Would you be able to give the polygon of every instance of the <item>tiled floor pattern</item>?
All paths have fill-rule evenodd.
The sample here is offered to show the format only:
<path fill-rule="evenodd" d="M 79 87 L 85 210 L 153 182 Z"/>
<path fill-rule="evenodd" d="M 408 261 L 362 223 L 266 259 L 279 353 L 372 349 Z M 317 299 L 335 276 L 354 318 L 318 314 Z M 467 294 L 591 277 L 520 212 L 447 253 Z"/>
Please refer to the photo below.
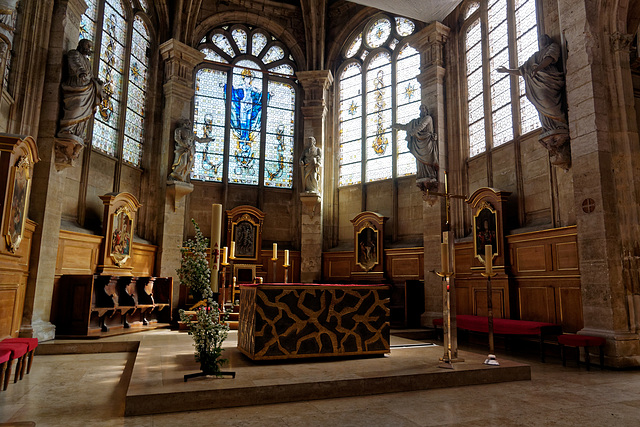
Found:
<path fill-rule="evenodd" d="M 324 400 L 155 415 L 123 417 L 127 385 L 122 372 L 133 367 L 134 353 L 112 353 L 37 356 L 29 375 L 0 394 L 0 423 L 35 422 L 37 426 L 231 426 L 394 426 L 636 426 L 640 425 L 640 371 L 600 371 L 597 367 L 588 372 L 571 365 L 563 369 L 559 359 L 550 358 L 545 364 L 538 363 L 536 355 L 521 357 L 509 355 L 509 359 L 529 364 L 532 368 L 532 380 L 504 383 Z M 146 334 L 144 339 L 171 342 L 173 332 L 167 331 L 151 335 Z M 134 334 L 120 339 L 135 340 L 141 338 Z"/>

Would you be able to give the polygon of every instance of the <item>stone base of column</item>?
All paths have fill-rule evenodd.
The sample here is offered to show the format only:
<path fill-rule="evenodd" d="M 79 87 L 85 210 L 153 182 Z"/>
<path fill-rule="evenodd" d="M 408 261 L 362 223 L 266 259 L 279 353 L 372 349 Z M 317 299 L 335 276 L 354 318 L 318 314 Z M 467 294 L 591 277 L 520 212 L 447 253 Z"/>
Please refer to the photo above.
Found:
<path fill-rule="evenodd" d="M 420 323 L 422 327 L 429 328 L 433 328 L 433 320 L 439 318 L 439 319 L 443 318 L 443 314 L 440 310 L 440 312 L 436 312 L 426 311 L 421 316 Z"/>
<path fill-rule="evenodd" d="M 50 341 L 55 339 L 55 332 L 56 326 L 49 322 L 39 321 L 35 321 L 32 325 L 28 325 L 21 327 L 19 336 L 25 338 L 37 338 L 39 342 Z"/>
<path fill-rule="evenodd" d="M 618 368 L 627 368 L 640 366 L 640 336 L 636 333 L 618 332 L 589 328 L 584 328 L 577 333 L 580 335 L 585 335 L 603 337 L 607 340 L 605 347 L 605 365 L 609 367 Z M 590 349 L 591 352 L 598 350 L 596 349 Z"/>

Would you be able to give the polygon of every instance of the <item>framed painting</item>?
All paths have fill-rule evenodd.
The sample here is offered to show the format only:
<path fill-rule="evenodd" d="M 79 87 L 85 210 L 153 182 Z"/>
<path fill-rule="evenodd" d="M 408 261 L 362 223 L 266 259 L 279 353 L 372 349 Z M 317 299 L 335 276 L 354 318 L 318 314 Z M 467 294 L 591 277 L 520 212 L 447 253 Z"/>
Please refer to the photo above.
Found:
<path fill-rule="evenodd" d="M 378 230 L 367 224 L 357 234 L 357 241 L 356 262 L 360 267 L 366 271 L 369 271 L 379 263 L 378 233 Z"/>
<path fill-rule="evenodd" d="M 15 165 L 11 167 L 9 179 L 8 198 L 9 203 L 6 208 L 5 213 L 4 233 L 7 246 L 10 252 L 15 253 L 18 249 L 23 238 L 28 208 L 28 202 L 31 183 L 31 165 L 28 156 L 23 156 L 18 159 Z"/>
<path fill-rule="evenodd" d="M 498 256 L 499 250 L 497 240 L 497 213 L 489 203 L 483 203 L 474 217 L 473 227 L 474 243 L 474 253 L 477 258 L 484 263 L 485 245 L 492 245 L 492 257 Z"/>
<path fill-rule="evenodd" d="M 112 224 L 110 240 L 110 256 L 116 264 L 120 266 L 128 260 L 131 254 L 131 249 L 133 216 L 130 210 L 127 206 L 122 206 L 112 214 Z"/>
<path fill-rule="evenodd" d="M 258 224 L 253 223 L 250 218 L 241 218 L 239 221 L 232 223 L 232 238 L 235 243 L 235 259 L 244 260 L 257 260 L 258 256 Z"/>

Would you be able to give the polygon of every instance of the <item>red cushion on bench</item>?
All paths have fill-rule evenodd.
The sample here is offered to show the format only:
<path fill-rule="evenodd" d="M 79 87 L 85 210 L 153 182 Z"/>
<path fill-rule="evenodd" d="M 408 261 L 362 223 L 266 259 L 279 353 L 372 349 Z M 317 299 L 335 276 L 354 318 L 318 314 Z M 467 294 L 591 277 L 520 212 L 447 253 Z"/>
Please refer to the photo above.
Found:
<path fill-rule="evenodd" d="M 28 345 L 23 343 L 8 343 L 0 342 L 0 350 L 7 350 L 11 351 L 11 359 L 15 359 L 19 358 L 23 356 L 27 353 L 28 349 Z"/>
<path fill-rule="evenodd" d="M 558 326 L 551 323 L 531 321 L 509 319 L 493 318 L 494 329 L 494 333 L 498 334 L 513 335 L 540 335 L 542 327 L 551 327 Z M 459 315 L 456 318 L 458 328 L 479 332 L 483 332 L 488 333 L 488 318 L 485 316 Z M 442 325 L 442 319 L 433 319 L 434 326 L 438 326 Z"/>
<path fill-rule="evenodd" d="M 606 340 L 602 337 L 598 337 L 583 335 L 565 334 L 558 336 L 558 342 L 563 345 L 566 345 L 576 347 L 600 346 L 605 344 Z"/>
<path fill-rule="evenodd" d="M 31 351 L 35 349 L 38 345 L 38 339 L 36 338 L 9 338 L 2 340 L 0 343 L 18 343 L 27 344 L 28 346 L 28 351 Z"/>
<path fill-rule="evenodd" d="M 11 351 L 7 349 L 0 349 L 0 364 L 9 361 L 11 357 Z"/>

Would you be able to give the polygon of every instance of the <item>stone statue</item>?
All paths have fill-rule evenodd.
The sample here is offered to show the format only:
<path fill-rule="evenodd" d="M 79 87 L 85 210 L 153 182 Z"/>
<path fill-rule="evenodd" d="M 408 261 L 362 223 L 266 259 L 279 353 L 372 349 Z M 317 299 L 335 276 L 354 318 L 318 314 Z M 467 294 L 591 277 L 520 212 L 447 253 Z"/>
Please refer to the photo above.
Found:
<path fill-rule="evenodd" d="M 211 138 L 199 138 L 194 134 L 191 120 L 187 119 L 183 119 L 179 121 L 174 133 L 175 144 L 174 159 L 172 166 L 172 171 L 168 178 L 178 181 L 186 182 L 192 170 L 195 159 L 195 154 L 196 150 L 195 143 L 198 142 L 202 143 L 211 141 Z"/>
<path fill-rule="evenodd" d="M 416 185 L 424 192 L 431 190 L 437 190 L 437 184 L 439 165 L 439 149 L 437 141 L 437 135 L 434 131 L 432 118 L 428 113 L 428 108 L 424 104 L 420 106 L 420 116 L 406 124 L 394 124 L 392 128 L 406 131 L 406 139 L 408 148 L 411 153 L 416 159 L 417 168 Z"/>
<path fill-rule="evenodd" d="M 319 193 L 319 184 L 320 176 L 319 172 L 321 164 L 321 150 L 316 145 L 316 138 L 312 136 L 307 139 L 308 142 L 300 160 L 300 164 L 303 169 L 303 176 L 302 178 L 304 191 L 310 193 Z"/>
<path fill-rule="evenodd" d="M 70 50 L 67 54 L 68 78 L 61 84 L 63 101 L 63 116 L 60 121 L 59 131 L 56 135 L 56 164 L 61 163 L 70 166 L 78 157 L 84 146 L 84 140 L 86 136 L 86 126 L 88 121 L 93 115 L 105 95 L 103 91 L 104 82 L 92 75 L 92 69 L 90 61 L 93 45 L 91 41 L 86 39 L 81 39 L 78 43 L 77 48 Z"/>
<path fill-rule="evenodd" d="M 505 67 L 499 67 L 496 71 L 524 77 L 526 97 L 537 109 L 542 127 L 542 132 L 538 140 L 552 153 L 552 163 L 565 169 L 569 169 L 571 160 L 570 154 L 569 133 L 566 116 L 566 110 L 562 101 L 565 84 L 564 74 L 556 65 L 560 57 L 560 46 L 551 39 L 548 35 L 544 34 L 539 39 L 540 50 L 532 55 L 523 65 L 516 69 L 509 69 Z"/>

